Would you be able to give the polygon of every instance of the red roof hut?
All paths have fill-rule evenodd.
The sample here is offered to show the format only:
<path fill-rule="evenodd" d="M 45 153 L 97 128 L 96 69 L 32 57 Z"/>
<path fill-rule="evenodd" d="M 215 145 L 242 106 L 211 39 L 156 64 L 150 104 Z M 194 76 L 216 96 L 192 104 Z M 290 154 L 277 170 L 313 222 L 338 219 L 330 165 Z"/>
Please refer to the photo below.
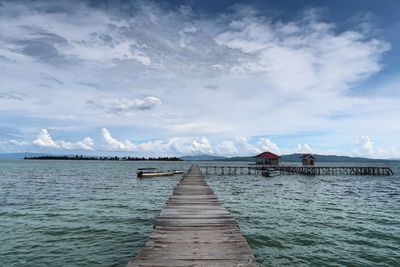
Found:
<path fill-rule="evenodd" d="M 264 152 L 260 154 L 256 156 L 255 155 L 256 160 L 256 164 L 265 165 L 270 165 L 275 166 L 279 164 L 279 160 L 280 156 L 270 152 Z"/>

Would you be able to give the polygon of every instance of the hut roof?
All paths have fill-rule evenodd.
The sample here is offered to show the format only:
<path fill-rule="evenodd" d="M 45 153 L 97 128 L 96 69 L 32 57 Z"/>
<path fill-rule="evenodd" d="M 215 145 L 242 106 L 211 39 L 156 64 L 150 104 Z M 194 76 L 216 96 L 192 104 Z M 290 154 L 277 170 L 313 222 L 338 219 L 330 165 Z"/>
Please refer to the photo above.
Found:
<path fill-rule="evenodd" d="M 314 155 L 310 154 L 304 154 L 300 157 L 303 159 L 306 159 L 312 157 L 310 158 L 316 159 L 316 157 Z"/>
<path fill-rule="evenodd" d="M 262 153 L 261 153 L 254 157 L 257 158 L 262 158 L 267 159 L 265 158 L 273 159 L 277 159 L 281 157 L 273 153 L 269 152 L 264 152 Z"/>

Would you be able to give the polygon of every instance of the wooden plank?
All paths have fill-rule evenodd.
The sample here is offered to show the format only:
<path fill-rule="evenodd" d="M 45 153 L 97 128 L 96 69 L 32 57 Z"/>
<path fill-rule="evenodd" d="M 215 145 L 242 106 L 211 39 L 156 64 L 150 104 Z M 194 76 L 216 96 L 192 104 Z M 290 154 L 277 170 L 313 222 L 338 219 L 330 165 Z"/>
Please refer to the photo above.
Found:
<path fill-rule="evenodd" d="M 230 267 L 234 266 L 247 267 L 252 267 L 259 266 L 255 263 L 250 263 L 246 261 L 230 260 L 211 260 L 213 261 L 205 260 L 176 260 L 170 261 L 154 259 L 152 261 L 136 259 L 136 266 L 141 266 L 164 267 L 196 267 L 200 266 L 217 267 Z"/>
<path fill-rule="evenodd" d="M 188 172 L 178 183 L 172 195 L 168 200 L 158 216 L 154 226 L 154 230 L 151 234 L 146 244 L 140 251 L 135 258 L 129 261 L 127 267 L 140 266 L 258 266 L 247 242 L 240 232 L 239 226 L 231 214 L 221 205 L 211 189 L 205 181 L 198 167 L 193 165 Z"/>

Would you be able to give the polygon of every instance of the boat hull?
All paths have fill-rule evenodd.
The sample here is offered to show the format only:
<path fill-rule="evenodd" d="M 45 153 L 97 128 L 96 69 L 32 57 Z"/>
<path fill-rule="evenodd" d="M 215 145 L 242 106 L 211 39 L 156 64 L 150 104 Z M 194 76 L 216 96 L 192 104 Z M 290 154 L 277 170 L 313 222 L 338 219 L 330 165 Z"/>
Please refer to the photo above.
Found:
<path fill-rule="evenodd" d="M 275 169 L 267 169 L 267 170 L 262 172 L 262 175 L 265 177 L 272 177 L 277 176 L 281 174 L 280 171 L 279 171 Z"/>
<path fill-rule="evenodd" d="M 142 178 L 158 177 L 163 176 L 171 176 L 174 174 L 170 172 L 157 172 L 155 173 L 139 173 L 138 172 L 137 177 Z"/>
<path fill-rule="evenodd" d="M 272 177 L 280 175 L 280 173 L 263 173 L 263 176 L 268 177 Z"/>

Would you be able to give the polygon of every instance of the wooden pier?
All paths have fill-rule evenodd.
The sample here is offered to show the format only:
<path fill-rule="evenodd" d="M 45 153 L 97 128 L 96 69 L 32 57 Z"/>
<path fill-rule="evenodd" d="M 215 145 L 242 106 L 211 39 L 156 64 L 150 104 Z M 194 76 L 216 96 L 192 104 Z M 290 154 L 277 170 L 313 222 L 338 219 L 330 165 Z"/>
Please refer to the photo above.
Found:
<path fill-rule="evenodd" d="M 239 225 L 230 213 L 221 205 L 211 189 L 205 181 L 200 169 L 193 165 L 180 181 L 155 222 L 154 229 L 147 242 L 134 259 L 128 262 L 127 267 L 140 266 L 258 266 L 247 242 L 240 232 Z"/>
<path fill-rule="evenodd" d="M 300 167 L 288 166 L 278 166 L 274 168 L 282 172 L 280 173 L 291 174 L 316 175 L 358 175 L 381 176 L 389 176 L 394 174 L 392 170 L 388 167 L 323 167 L 309 166 L 305 167 L 305 166 Z"/>
<path fill-rule="evenodd" d="M 340 167 L 320 166 L 287 166 L 283 165 L 273 166 L 253 165 L 249 164 L 248 166 L 227 166 L 223 165 L 219 166 L 213 165 L 204 165 L 199 167 L 207 174 L 222 175 L 259 175 L 268 168 L 272 168 L 279 171 L 284 174 L 291 174 L 314 175 L 359 175 L 382 176 L 389 176 L 394 174 L 390 167 L 361 166 L 344 166 Z"/>
<path fill-rule="evenodd" d="M 243 175 L 247 174 L 248 175 L 255 174 L 259 174 L 261 169 L 257 168 L 253 166 L 224 166 L 226 165 L 218 166 L 212 165 L 208 166 L 204 165 L 199 167 L 206 175 L 208 174 L 223 175 Z"/>

